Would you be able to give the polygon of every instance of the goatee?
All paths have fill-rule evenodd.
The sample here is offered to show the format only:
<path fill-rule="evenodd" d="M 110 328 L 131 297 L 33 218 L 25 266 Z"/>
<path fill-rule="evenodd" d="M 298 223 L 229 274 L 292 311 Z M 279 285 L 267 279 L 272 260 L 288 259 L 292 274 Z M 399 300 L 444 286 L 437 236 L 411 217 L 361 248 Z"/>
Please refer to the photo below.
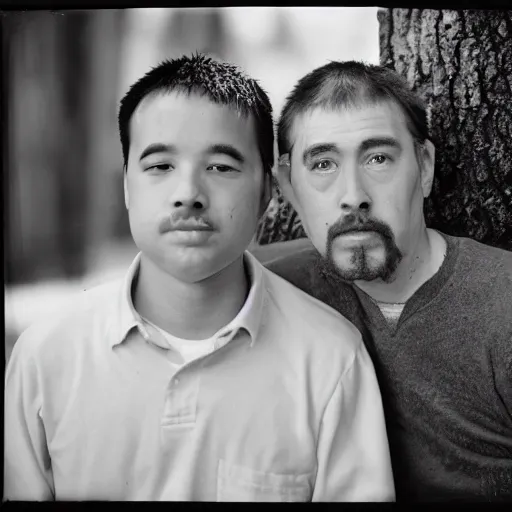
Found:
<path fill-rule="evenodd" d="M 403 256 L 396 244 L 392 230 L 388 225 L 375 219 L 367 218 L 361 214 L 349 214 L 339 220 L 328 229 L 326 254 L 319 263 L 321 272 L 330 280 L 338 280 L 351 283 L 357 280 L 371 281 L 379 278 L 388 283 L 393 279 L 394 273 Z M 333 252 L 334 241 L 341 235 L 352 232 L 363 232 L 366 231 L 375 232 L 381 237 L 384 247 L 384 260 L 379 264 L 370 265 L 370 258 L 369 251 L 363 244 L 346 250 L 352 251 L 350 258 L 350 265 L 345 268 L 337 264 Z"/>

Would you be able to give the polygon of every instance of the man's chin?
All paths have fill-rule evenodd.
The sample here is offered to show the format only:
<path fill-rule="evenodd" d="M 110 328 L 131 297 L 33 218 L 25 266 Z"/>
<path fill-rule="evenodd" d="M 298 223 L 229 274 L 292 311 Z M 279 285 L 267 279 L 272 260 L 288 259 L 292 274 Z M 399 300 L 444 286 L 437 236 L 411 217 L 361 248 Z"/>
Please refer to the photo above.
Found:
<path fill-rule="evenodd" d="M 321 265 L 321 269 L 324 275 L 329 279 L 335 281 L 340 281 L 345 283 L 352 284 L 357 281 L 373 281 L 379 279 L 386 281 L 392 280 L 392 275 L 384 263 L 374 266 L 369 266 L 367 263 L 362 265 L 347 264 L 346 262 L 341 262 L 331 259 L 323 258 Z"/>
<path fill-rule="evenodd" d="M 325 271 L 331 278 L 351 283 L 358 281 L 373 281 L 380 279 L 385 282 L 390 282 L 394 279 L 395 271 L 403 256 L 391 237 L 384 236 L 377 232 L 362 233 L 347 234 L 335 236 L 335 232 L 328 240 L 324 260 Z"/>
<path fill-rule="evenodd" d="M 372 281 L 376 279 L 382 278 L 383 273 L 381 269 L 369 269 L 349 268 L 345 268 L 335 267 L 339 278 L 346 282 L 352 283 L 356 281 Z"/>

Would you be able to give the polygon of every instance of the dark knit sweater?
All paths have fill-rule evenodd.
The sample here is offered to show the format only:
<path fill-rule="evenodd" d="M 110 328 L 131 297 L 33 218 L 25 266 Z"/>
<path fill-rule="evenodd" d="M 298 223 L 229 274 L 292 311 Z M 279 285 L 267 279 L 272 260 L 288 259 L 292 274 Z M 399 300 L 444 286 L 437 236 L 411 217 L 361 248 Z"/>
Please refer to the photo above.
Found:
<path fill-rule="evenodd" d="M 512 253 L 487 246 L 469 239 L 444 236 L 447 241 L 447 255 L 439 271 L 416 291 L 406 304 L 395 329 L 390 327 L 376 304 L 361 289 L 340 283 L 328 282 L 318 267 L 318 253 L 310 247 L 267 263 L 268 268 L 303 290 L 335 308 L 355 324 L 362 332 L 375 366 L 383 397 L 398 501 L 413 500 L 512 500 Z"/>

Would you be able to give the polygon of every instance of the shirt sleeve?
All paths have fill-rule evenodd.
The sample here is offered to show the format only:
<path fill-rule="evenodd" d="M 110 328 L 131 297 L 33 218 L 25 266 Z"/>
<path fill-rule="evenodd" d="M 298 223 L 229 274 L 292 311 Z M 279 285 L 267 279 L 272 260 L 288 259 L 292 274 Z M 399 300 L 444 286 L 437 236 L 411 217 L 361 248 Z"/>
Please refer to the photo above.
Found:
<path fill-rule="evenodd" d="M 24 333 L 18 340 L 15 345 L 7 367 L 5 391 L 4 472 L 4 500 L 44 501 L 54 499 L 54 489 L 50 458 L 47 446 L 44 425 L 41 417 L 42 405 L 42 393 L 38 371 L 33 355 L 29 353 L 30 345 L 29 334 Z"/>
<path fill-rule="evenodd" d="M 395 492 L 387 437 L 381 397 L 373 365 L 362 342 L 352 364 L 341 377 L 323 415 L 317 450 L 318 468 L 313 497 L 313 501 L 352 502 L 366 502 L 395 501 Z"/>

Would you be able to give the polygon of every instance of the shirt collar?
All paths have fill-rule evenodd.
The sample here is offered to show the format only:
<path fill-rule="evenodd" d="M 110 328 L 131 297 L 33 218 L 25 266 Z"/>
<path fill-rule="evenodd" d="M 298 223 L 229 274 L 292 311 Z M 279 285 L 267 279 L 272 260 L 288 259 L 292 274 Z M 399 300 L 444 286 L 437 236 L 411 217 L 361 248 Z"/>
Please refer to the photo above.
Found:
<path fill-rule="evenodd" d="M 250 334 L 252 346 L 257 337 L 262 318 L 262 314 L 265 292 L 263 266 L 247 250 L 244 254 L 244 263 L 250 283 L 250 290 L 243 306 L 234 319 L 216 333 L 216 337 L 233 337 L 238 330 L 243 328 Z M 122 285 L 119 307 L 118 327 L 110 345 L 113 347 L 122 343 L 133 328 L 137 327 L 143 336 L 147 338 L 147 332 L 141 317 L 135 309 L 131 293 L 134 280 L 138 277 L 141 257 L 141 252 L 134 259 L 127 272 Z"/>
<path fill-rule="evenodd" d="M 126 338 L 129 332 L 135 327 L 142 328 L 143 326 L 141 317 L 136 311 L 133 304 L 131 290 L 134 281 L 138 276 L 140 265 L 141 253 L 138 253 L 134 259 L 127 272 L 122 285 L 119 304 L 118 328 L 116 334 L 112 339 L 111 346 L 113 347 L 122 343 Z"/>
<path fill-rule="evenodd" d="M 246 329 L 251 338 L 251 347 L 257 338 L 262 319 L 262 312 L 264 303 L 265 291 L 263 268 L 253 255 L 246 251 L 244 254 L 244 262 L 247 272 L 250 284 L 250 289 L 245 302 L 235 318 L 224 327 L 219 330 L 217 336 L 228 336 L 235 333 L 240 329 Z"/>

